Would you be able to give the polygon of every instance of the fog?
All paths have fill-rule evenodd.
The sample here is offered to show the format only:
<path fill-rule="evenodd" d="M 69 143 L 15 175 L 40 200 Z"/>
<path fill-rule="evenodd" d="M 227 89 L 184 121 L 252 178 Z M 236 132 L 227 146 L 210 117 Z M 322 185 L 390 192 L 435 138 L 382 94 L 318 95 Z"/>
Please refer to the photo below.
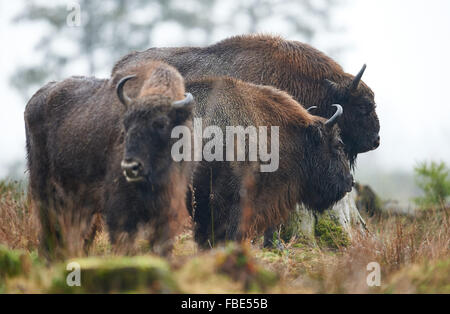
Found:
<path fill-rule="evenodd" d="M 333 17 L 334 23 L 344 30 L 337 32 L 331 32 L 318 36 L 312 44 L 318 48 L 334 56 L 330 48 L 336 46 L 346 48 L 336 56 L 338 60 L 347 72 L 356 74 L 365 62 L 368 66 L 363 79 L 374 91 L 376 96 L 377 108 L 381 126 L 381 146 L 375 151 L 360 155 L 357 169 L 358 173 L 366 173 L 367 180 L 378 172 L 400 171 L 409 172 L 418 161 L 427 160 L 443 160 L 450 163 L 450 126 L 448 122 L 450 117 L 450 104 L 448 98 L 450 63 L 450 2 L 445 0 L 417 1 L 398 0 L 356 1 L 346 0 Z M 33 24 L 12 24 L 11 19 L 21 11 L 22 1 L 1 1 L 0 6 L 0 41 L 2 45 L 0 52 L 0 93 L 2 100 L 0 107 L 0 177 L 7 175 L 14 164 L 25 159 L 25 139 L 23 117 L 25 101 L 9 84 L 9 79 L 20 64 L 34 60 L 35 56 L 34 47 L 44 27 Z M 166 29 L 161 29 L 154 37 L 155 46 L 176 45 L 177 41 Z M 272 21 L 259 30 L 284 35 L 281 25 Z M 86 74 L 74 68 L 74 75 Z M 100 77 L 108 73 L 97 73 Z M 286 39 L 298 39 L 291 36 Z"/>
<path fill-rule="evenodd" d="M 408 170 L 418 161 L 429 159 L 450 161 L 450 123 L 450 101 L 448 97 L 450 62 L 450 2 L 442 0 L 424 1 L 358 1 L 347 10 L 341 10 L 342 19 L 347 21 L 347 29 L 343 35 L 353 46 L 344 56 L 342 62 L 346 70 L 354 73 L 364 61 L 369 65 L 364 76 L 365 82 L 375 91 L 378 115 L 380 119 L 382 144 L 376 151 L 361 155 L 360 165 L 364 164 L 370 167 L 379 167 Z"/>

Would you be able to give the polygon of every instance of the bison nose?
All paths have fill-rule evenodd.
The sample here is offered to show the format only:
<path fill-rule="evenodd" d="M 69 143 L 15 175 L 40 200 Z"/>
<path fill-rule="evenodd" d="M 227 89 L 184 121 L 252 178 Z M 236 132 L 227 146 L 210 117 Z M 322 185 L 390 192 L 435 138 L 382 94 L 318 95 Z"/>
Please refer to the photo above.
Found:
<path fill-rule="evenodd" d="M 127 181 L 137 181 L 143 178 L 143 167 L 141 162 L 134 159 L 129 158 L 125 158 L 121 163 L 121 167 L 123 171 L 124 176 L 126 177 Z"/>
<path fill-rule="evenodd" d="M 374 141 L 373 146 L 375 148 L 379 147 L 380 143 L 380 137 L 381 136 L 377 135 Z"/>

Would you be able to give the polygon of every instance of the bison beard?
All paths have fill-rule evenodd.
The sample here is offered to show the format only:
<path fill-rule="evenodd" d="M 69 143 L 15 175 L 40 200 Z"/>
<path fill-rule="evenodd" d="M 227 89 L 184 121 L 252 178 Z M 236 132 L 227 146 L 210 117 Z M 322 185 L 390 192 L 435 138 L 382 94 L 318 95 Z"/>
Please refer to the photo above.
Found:
<path fill-rule="evenodd" d="M 280 162 L 278 170 L 274 172 L 259 172 L 260 162 L 201 162 L 195 172 L 193 184 L 196 205 L 194 215 L 196 241 L 201 245 L 207 246 L 227 240 L 236 240 L 262 233 L 265 229 L 282 222 L 299 201 L 316 210 L 323 210 L 342 198 L 351 189 L 352 179 L 347 160 L 340 142 L 338 128 L 333 126 L 341 110 L 327 123 L 325 119 L 311 115 L 289 96 L 285 93 L 267 86 L 259 86 L 230 78 L 222 77 L 187 82 L 187 89 L 194 94 L 196 101 L 194 116 L 203 118 L 203 126 L 216 125 L 225 130 L 226 126 L 279 126 L 279 156 Z"/>
<path fill-rule="evenodd" d="M 68 239 L 59 225 L 60 217 L 81 216 L 86 224 L 91 225 L 95 215 L 105 215 L 112 242 L 117 242 L 123 234 L 132 241 L 140 224 L 145 225 L 152 230 L 149 240 L 163 254 L 170 251 L 171 241 L 176 233 L 180 231 L 187 217 L 185 198 L 193 167 L 191 163 L 174 163 L 170 157 L 170 129 L 176 125 L 183 124 L 189 127 L 192 113 L 191 97 L 184 95 L 184 80 L 175 69 L 160 62 L 154 62 L 125 73 L 119 73 L 110 80 L 76 77 L 48 84 L 37 92 L 28 103 L 25 111 L 28 163 L 30 178 L 30 194 L 33 201 L 39 208 L 42 227 L 41 241 L 43 253 L 51 257 L 69 241 L 86 240 L 88 246 L 97 232 L 95 226 L 82 234 L 80 239 Z M 129 164 L 138 166 L 135 174 L 142 179 L 137 182 L 128 182 Z M 131 92 L 129 97 L 124 91 L 124 85 L 128 80 L 127 87 Z M 72 229 L 76 222 L 69 219 Z"/>
<path fill-rule="evenodd" d="M 287 92 L 291 95 L 305 108 L 316 106 L 315 114 L 326 118 L 333 114 L 333 109 L 329 106 L 334 103 L 340 103 L 344 109 L 344 115 L 338 122 L 349 161 L 353 165 L 358 154 L 377 148 L 380 142 L 379 133 L 379 122 L 375 110 L 374 94 L 368 86 L 361 81 L 365 66 L 361 70 L 356 76 L 345 73 L 340 65 L 323 53 L 306 44 L 266 35 L 243 35 L 229 38 L 210 46 L 201 48 L 195 47 L 171 48 L 151 48 L 142 52 L 133 52 L 118 61 L 114 67 L 113 74 L 121 70 L 145 64 L 149 60 L 162 60 L 176 67 L 187 80 L 203 78 L 209 76 L 216 76 L 225 75 L 256 84 L 270 85 Z"/>

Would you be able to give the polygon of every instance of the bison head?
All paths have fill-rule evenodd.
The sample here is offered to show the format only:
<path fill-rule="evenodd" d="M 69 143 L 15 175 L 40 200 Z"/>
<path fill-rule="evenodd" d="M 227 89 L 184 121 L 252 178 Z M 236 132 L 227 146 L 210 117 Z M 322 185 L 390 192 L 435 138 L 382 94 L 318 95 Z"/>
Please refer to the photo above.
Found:
<path fill-rule="evenodd" d="M 332 102 L 341 104 L 345 111 L 345 115 L 340 118 L 339 125 L 341 129 L 341 135 L 344 142 L 347 155 L 353 166 L 357 154 L 369 151 L 375 149 L 379 146 L 380 142 L 379 132 L 380 128 L 379 121 L 375 109 L 374 95 L 370 88 L 360 80 L 366 68 L 365 64 L 358 74 L 354 77 L 344 80 L 340 83 L 328 80 L 325 80 L 330 92 Z M 330 114 L 329 106 L 322 107 L 320 116 L 324 116 L 323 113 Z"/>
<path fill-rule="evenodd" d="M 353 178 L 350 171 L 349 162 L 344 151 L 344 146 L 339 134 L 339 129 L 336 124 L 337 121 L 344 111 L 340 105 L 332 105 L 337 109 L 333 116 L 327 120 L 317 117 L 312 124 L 306 128 L 306 143 L 304 152 L 304 161 L 300 163 L 306 180 L 303 196 L 303 201 L 306 206 L 316 210 L 324 210 L 342 198 L 347 192 L 351 191 L 353 183 Z"/>
<path fill-rule="evenodd" d="M 178 125 L 185 124 L 192 115 L 192 106 L 193 98 L 191 94 L 186 94 L 185 99 L 173 102 L 169 97 L 158 95 L 153 95 L 142 97 L 135 99 L 131 99 L 124 93 L 123 88 L 126 82 L 135 76 L 127 76 L 120 80 L 116 89 L 119 100 L 124 105 L 126 110 L 123 121 L 124 135 L 124 153 L 121 165 L 122 170 L 125 177 L 128 182 L 135 182 L 155 184 L 157 185 L 167 179 L 167 172 L 173 160 L 170 156 L 170 152 L 172 141 L 170 136 L 172 128 Z"/>

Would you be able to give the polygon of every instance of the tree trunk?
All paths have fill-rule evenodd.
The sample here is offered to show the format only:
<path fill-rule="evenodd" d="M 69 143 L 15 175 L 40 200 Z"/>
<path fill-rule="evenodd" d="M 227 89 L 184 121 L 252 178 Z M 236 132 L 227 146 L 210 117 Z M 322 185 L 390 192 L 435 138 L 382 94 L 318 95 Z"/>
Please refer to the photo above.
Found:
<path fill-rule="evenodd" d="M 336 248 L 350 244 L 352 239 L 352 235 L 355 231 L 364 233 L 367 232 L 366 225 L 357 208 L 355 202 L 356 192 L 353 190 L 332 207 L 321 213 L 307 209 L 303 206 L 298 204 L 295 210 L 285 225 L 280 230 L 280 236 L 285 241 L 289 241 L 293 236 L 306 245 L 313 245 L 326 246 Z"/>

